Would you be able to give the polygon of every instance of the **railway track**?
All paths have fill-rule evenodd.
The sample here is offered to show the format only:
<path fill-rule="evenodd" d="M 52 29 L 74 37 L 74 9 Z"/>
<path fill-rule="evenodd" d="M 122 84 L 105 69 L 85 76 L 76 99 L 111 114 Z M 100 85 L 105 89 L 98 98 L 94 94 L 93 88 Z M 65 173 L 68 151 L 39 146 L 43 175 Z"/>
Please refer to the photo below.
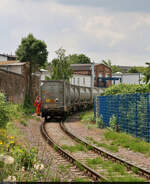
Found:
<path fill-rule="evenodd" d="M 83 178 L 85 175 L 91 178 L 93 182 L 94 181 L 110 181 L 110 178 L 106 177 L 106 174 L 102 168 L 99 168 L 99 169 L 95 171 L 95 169 L 91 169 L 91 167 L 87 166 L 87 159 L 95 159 L 98 157 L 100 157 L 104 159 L 105 160 L 113 160 L 113 162 L 120 163 L 126 166 L 128 172 L 130 173 L 131 168 L 133 168 L 133 167 L 138 169 L 138 174 L 139 176 L 143 176 L 148 180 L 150 179 L 150 175 L 148 171 L 145 172 L 145 170 L 140 168 L 130 163 L 128 163 L 122 159 L 118 158 L 113 155 L 102 150 L 92 145 L 89 145 L 86 141 L 82 140 L 74 135 L 70 132 L 68 131 L 63 122 L 59 123 L 60 127 L 59 127 L 57 122 L 57 127 L 55 123 L 55 125 L 53 130 L 50 131 L 45 127 L 46 123 L 44 122 L 41 127 L 42 135 L 43 133 L 44 137 L 48 140 L 48 143 L 56 149 L 60 155 L 77 167 L 83 172 L 81 174 Z M 83 145 L 83 144 L 88 148 L 90 148 L 90 150 L 88 150 L 88 153 L 81 153 L 73 154 L 68 151 L 65 151 L 62 147 L 59 141 L 59 139 L 64 139 L 63 138 L 63 136 L 66 136 L 67 133 L 67 140 L 70 136 L 69 145 L 72 144 L 71 141 L 76 141 Z M 47 132 L 51 132 L 53 134 L 53 133 L 55 129 L 56 134 L 52 135 L 50 136 L 47 134 L 51 134 Z M 56 135 L 60 135 L 60 136 L 58 140 L 56 138 L 56 136 Z M 62 134 L 63 131 L 64 135 Z M 49 126 L 51 124 L 50 122 Z M 56 141 L 54 141 L 55 139 L 56 139 Z M 63 130 L 62 132 L 60 131 Z M 51 138 L 54 137 L 55 137 L 55 138 Z"/>
<path fill-rule="evenodd" d="M 75 135 L 67 129 L 64 122 L 61 122 L 60 125 L 61 128 L 66 134 L 79 143 L 83 144 L 87 147 L 90 147 L 91 148 L 93 152 L 97 153 L 99 156 L 105 158 L 103 159 L 112 160 L 114 162 L 120 163 L 120 164 L 125 166 L 129 172 L 130 171 L 133 169 L 136 170 L 136 174 L 138 174 L 140 176 L 145 177 L 149 182 L 150 180 L 150 171 L 147 170 L 142 168 L 127 161 L 112 154 L 99 148 L 94 145 L 89 144 L 86 140 L 83 140 L 83 138 L 80 138 Z"/>
<path fill-rule="evenodd" d="M 77 172 L 78 175 L 81 175 L 79 176 L 83 178 L 87 177 L 90 178 L 90 181 L 108 181 L 105 177 L 96 172 L 92 169 L 90 168 L 86 165 L 81 162 L 73 156 L 64 150 L 55 142 L 53 138 L 52 139 L 50 135 L 49 137 L 48 131 L 47 131 L 45 126 L 46 124 L 46 122 L 44 121 L 41 126 L 41 132 L 44 138 L 45 138 L 49 145 L 51 145 L 59 154 L 73 165 L 76 166 L 76 169 L 73 171 Z M 79 170 L 80 168 L 80 172 L 79 174 Z M 77 169 L 78 167 L 78 171 Z"/>

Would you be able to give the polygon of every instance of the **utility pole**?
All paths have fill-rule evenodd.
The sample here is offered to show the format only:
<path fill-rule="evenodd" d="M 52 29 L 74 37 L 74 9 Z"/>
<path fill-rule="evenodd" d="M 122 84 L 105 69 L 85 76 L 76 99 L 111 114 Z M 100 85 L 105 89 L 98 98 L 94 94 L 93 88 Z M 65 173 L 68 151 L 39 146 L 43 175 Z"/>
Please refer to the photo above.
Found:
<path fill-rule="evenodd" d="M 92 62 L 91 65 L 91 88 L 95 87 L 94 86 L 94 62 Z"/>
<path fill-rule="evenodd" d="M 91 65 L 91 88 L 92 98 L 93 100 L 93 95 L 94 81 L 94 62 L 92 62 Z"/>

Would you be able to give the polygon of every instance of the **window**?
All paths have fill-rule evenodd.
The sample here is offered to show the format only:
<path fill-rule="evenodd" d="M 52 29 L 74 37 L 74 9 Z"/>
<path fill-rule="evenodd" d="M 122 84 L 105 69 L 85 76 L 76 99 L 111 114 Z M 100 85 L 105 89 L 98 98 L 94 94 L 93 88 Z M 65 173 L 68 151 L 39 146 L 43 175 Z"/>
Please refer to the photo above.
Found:
<path fill-rule="evenodd" d="M 85 78 L 83 78 L 83 83 L 85 86 Z"/>
<path fill-rule="evenodd" d="M 99 77 L 102 77 L 102 73 L 99 73 Z"/>
<path fill-rule="evenodd" d="M 80 79 L 78 77 L 78 86 L 80 83 Z"/>

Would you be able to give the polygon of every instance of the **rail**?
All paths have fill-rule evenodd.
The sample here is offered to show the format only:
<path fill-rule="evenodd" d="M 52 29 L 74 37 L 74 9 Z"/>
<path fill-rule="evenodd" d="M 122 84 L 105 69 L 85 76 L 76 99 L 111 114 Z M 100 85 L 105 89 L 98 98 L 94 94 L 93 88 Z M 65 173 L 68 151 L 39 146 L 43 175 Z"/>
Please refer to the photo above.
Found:
<path fill-rule="evenodd" d="M 121 164 L 122 164 L 129 170 L 133 169 L 131 168 L 135 168 L 137 169 L 137 173 L 141 176 L 143 176 L 149 180 L 150 178 L 150 171 L 146 170 L 127 161 L 125 161 L 125 160 L 113 155 L 114 154 L 108 153 L 108 152 L 101 149 L 95 146 L 88 143 L 87 141 L 83 140 L 80 138 L 76 136 L 72 133 L 68 131 L 68 130 L 64 124 L 64 122 L 62 122 L 61 121 L 60 126 L 65 133 L 67 134 L 72 138 L 78 142 L 83 144 L 87 147 L 91 146 L 89 147 L 95 152 L 106 158 L 111 159 L 111 160 L 116 162 L 116 161 L 120 163 Z"/>
<path fill-rule="evenodd" d="M 48 134 L 45 127 L 46 122 L 44 121 L 41 126 L 41 132 L 43 136 L 47 141 L 49 145 L 50 145 L 57 151 L 66 159 L 73 164 L 76 165 L 77 168 L 78 166 L 77 162 L 78 163 L 80 164 L 81 167 L 79 167 L 80 171 L 82 166 L 83 170 L 84 169 L 86 175 L 90 177 L 95 181 L 108 181 L 108 179 L 96 172 L 84 164 L 79 161 L 70 154 L 65 151 L 58 145 L 54 142 L 54 141 Z"/>

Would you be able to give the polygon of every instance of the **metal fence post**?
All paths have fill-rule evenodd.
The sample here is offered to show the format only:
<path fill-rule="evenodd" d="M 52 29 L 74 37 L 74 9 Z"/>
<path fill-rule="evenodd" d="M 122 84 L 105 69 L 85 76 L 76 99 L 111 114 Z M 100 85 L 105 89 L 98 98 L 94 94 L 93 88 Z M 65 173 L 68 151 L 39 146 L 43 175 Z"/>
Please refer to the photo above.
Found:
<path fill-rule="evenodd" d="M 119 123 L 119 100 L 120 98 L 119 97 L 121 96 L 117 95 L 117 103 L 118 101 L 117 106 L 118 104 L 117 111 L 117 127 Z"/>
<path fill-rule="evenodd" d="M 126 124 L 126 131 L 128 134 L 128 102 L 129 98 L 128 100 L 128 95 L 126 95 L 126 121 L 127 119 Z"/>
<path fill-rule="evenodd" d="M 149 94 L 147 94 L 147 142 L 150 142 L 150 135 L 148 134 L 150 134 L 149 130 L 150 116 L 149 102 Z"/>
<path fill-rule="evenodd" d="M 137 92 L 135 98 L 136 103 L 136 107 L 135 116 L 136 128 L 135 126 L 136 132 L 136 138 L 138 135 L 138 117 L 137 104 Z"/>

